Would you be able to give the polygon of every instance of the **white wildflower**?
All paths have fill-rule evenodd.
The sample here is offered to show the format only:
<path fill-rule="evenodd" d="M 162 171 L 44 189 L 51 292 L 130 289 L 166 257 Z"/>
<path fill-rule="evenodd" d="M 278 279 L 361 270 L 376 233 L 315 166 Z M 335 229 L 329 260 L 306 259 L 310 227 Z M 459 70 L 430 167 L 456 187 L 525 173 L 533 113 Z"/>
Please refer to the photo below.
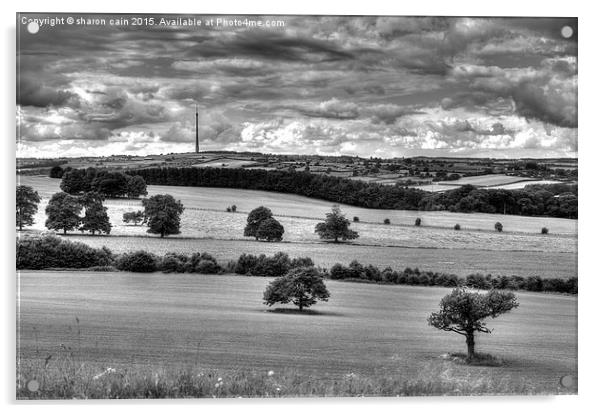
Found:
<path fill-rule="evenodd" d="M 274 375 L 274 371 L 272 370 L 271 370 L 266 374 L 270 377 Z"/>

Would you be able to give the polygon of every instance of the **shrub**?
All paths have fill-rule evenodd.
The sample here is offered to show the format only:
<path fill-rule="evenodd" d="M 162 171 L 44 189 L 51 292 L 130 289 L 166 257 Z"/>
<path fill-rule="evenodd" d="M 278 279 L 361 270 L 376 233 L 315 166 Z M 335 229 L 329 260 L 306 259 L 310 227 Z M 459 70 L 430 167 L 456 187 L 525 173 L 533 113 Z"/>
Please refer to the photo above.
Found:
<path fill-rule="evenodd" d="M 313 261 L 310 257 L 295 258 L 291 260 L 287 253 L 277 252 L 274 256 L 270 257 L 263 254 L 256 256 L 249 254 L 242 254 L 236 263 L 233 267 L 235 272 L 239 274 L 243 274 L 255 276 L 266 276 L 270 277 L 283 275 L 293 268 L 306 267 L 314 267 Z"/>
<path fill-rule="evenodd" d="M 500 222 L 496 222 L 494 226 L 495 230 L 499 232 L 502 232 L 503 228 L 503 226 Z"/>
<path fill-rule="evenodd" d="M 384 220 L 384 224 L 387 225 L 389 225 L 391 222 L 389 218 L 385 218 Z"/>
<path fill-rule="evenodd" d="M 354 216 L 353 218 L 353 222 L 358 222 L 360 221 L 359 218 L 360 217 Z"/>
<path fill-rule="evenodd" d="M 223 271 L 222 267 L 218 265 L 217 261 L 214 257 L 207 253 L 200 254 L 198 252 L 188 256 L 184 254 L 172 253 L 168 253 L 160 260 L 159 267 L 160 270 L 166 273 L 174 272 L 181 273 L 217 274 Z"/>
<path fill-rule="evenodd" d="M 415 222 L 415 226 L 420 226 L 422 222 L 421 219 L 422 218 L 416 218 Z"/>
<path fill-rule="evenodd" d="M 547 227 L 542 227 L 541 232 L 543 234 L 548 234 L 549 231 Z"/>
<path fill-rule="evenodd" d="M 140 250 L 135 252 L 121 254 L 116 261 L 116 268 L 122 271 L 148 273 L 157 271 L 158 267 L 158 262 L 159 260 L 157 256 L 148 252 Z"/>
<path fill-rule="evenodd" d="M 454 230 L 461 230 L 461 228 L 460 224 L 455 224 L 454 226 Z"/>
<path fill-rule="evenodd" d="M 67 268 L 84 268 L 108 266 L 113 265 L 113 255 L 109 249 L 105 247 L 99 248 L 93 248 L 83 243 L 66 240 L 52 235 L 42 237 L 18 239 L 16 245 L 16 269 L 23 269 Z"/>

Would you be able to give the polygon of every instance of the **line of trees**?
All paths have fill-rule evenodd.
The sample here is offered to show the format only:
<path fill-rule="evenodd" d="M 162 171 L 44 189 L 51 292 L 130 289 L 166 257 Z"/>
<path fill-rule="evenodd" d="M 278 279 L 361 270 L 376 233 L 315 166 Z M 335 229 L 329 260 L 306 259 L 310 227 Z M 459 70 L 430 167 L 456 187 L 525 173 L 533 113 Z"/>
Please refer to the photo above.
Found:
<path fill-rule="evenodd" d="M 62 192 L 53 194 L 45 210 L 47 217 L 45 224 L 46 228 L 57 231 L 63 231 L 63 235 L 70 231 L 78 229 L 83 232 L 87 231 L 93 235 L 96 233 L 103 234 L 101 233 L 109 234 L 112 227 L 110 223 L 106 208 L 103 204 L 103 199 L 98 193 L 92 192 L 87 192 L 80 196 L 75 196 Z M 84 216 L 80 215 L 84 209 Z"/>
<path fill-rule="evenodd" d="M 284 170 L 272 171 L 258 169 L 196 168 L 183 168 L 168 167 L 128 170 L 127 174 L 143 177 L 148 184 L 162 185 L 236 188 L 261 190 L 296 194 L 334 202 L 368 208 L 419 210 L 445 210 L 455 212 L 479 212 L 533 216 L 547 216 L 577 219 L 577 184 L 528 185 L 523 189 L 512 190 L 498 189 L 480 189 L 470 185 L 465 185 L 457 189 L 437 193 L 433 193 L 400 185 L 391 186 L 331 176 Z"/>
<path fill-rule="evenodd" d="M 103 204 L 103 198 L 98 192 L 89 192 L 76 196 L 60 191 L 52 196 L 45 210 L 47 217 L 45 225 L 48 229 L 66 233 L 77 229 L 83 232 L 89 232 L 93 235 L 102 233 L 109 234 L 112 228 L 106 208 Z M 147 233 L 158 234 L 162 237 L 180 233 L 181 215 L 184 210 L 182 203 L 171 196 L 158 194 L 142 200 L 144 211 L 137 211 L 124 214 L 124 222 L 145 222 L 148 227 Z M 19 205 L 17 211 L 17 225 L 19 225 Z M 81 215 L 83 209 L 85 214 Z M 23 217 L 20 222 L 24 222 Z"/>
<path fill-rule="evenodd" d="M 147 185 L 143 177 L 129 175 L 122 172 L 113 172 L 106 170 L 97 170 L 94 168 L 90 167 L 86 169 L 72 169 L 60 174 L 62 178 L 60 185 L 61 190 L 71 195 L 78 195 L 88 192 L 96 192 L 105 198 L 118 198 L 123 197 L 134 198 L 138 198 L 147 194 Z"/>

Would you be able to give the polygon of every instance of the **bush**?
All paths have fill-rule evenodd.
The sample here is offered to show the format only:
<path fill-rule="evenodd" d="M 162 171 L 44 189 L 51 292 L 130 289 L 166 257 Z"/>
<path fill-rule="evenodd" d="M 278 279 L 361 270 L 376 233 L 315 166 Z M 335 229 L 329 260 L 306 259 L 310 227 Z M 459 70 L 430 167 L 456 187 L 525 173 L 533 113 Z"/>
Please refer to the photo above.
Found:
<path fill-rule="evenodd" d="M 312 259 L 308 257 L 290 259 L 287 253 L 278 252 L 274 256 L 270 257 L 263 254 L 256 256 L 249 254 L 242 254 L 234 266 L 234 272 L 240 274 L 269 277 L 281 276 L 285 274 L 290 270 L 294 268 L 305 267 L 313 267 L 314 263 Z"/>
<path fill-rule="evenodd" d="M 159 259 L 155 254 L 140 250 L 135 252 L 121 254 L 116 261 L 116 268 L 121 271 L 136 272 L 148 273 L 157 271 Z"/>
<path fill-rule="evenodd" d="M 541 234 L 548 234 L 549 231 L 547 227 L 542 227 L 541 232 Z"/>
<path fill-rule="evenodd" d="M 429 271 L 422 271 L 417 268 L 407 268 L 402 272 L 395 271 L 389 267 L 382 270 L 372 265 L 364 266 L 354 259 L 347 267 L 337 262 L 327 273 L 327 277 L 334 280 L 348 279 L 390 283 L 404 285 L 415 285 L 457 287 L 463 286 L 485 290 L 496 289 L 538 291 L 545 291 L 577 294 L 577 277 L 566 279 L 542 279 L 536 276 L 527 277 L 515 276 L 496 276 L 477 274 L 470 274 L 465 279 L 454 274 L 436 273 Z"/>
<path fill-rule="evenodd" d="M 415 222 L 415 226 L 420 226 L 422 221 L 421 222 L 421 218 L 416 218 Z"/>
<path fill-rule="evenodd" d="M 454 226 L 454 230 L 461 230 L 461 228 L 460 224 L 455 224 Z"/>
<path fill-rule="evenodd" d="M 23 269 L 67 268 L 85 268 L 109 266 L 113 264 L 113 255 L 109 249 L 104 247 L 98 249 L 79 242 L 74 242 L 51 235 L 46 237 L 26 238 L 18 239 L 16 245 L 16 269 Z"/>
<path fill-rule="evenodd" d="M 358 222 L 360 221 L 359 218 L 360 217 L 354 216 L 353 218 L 353 222 Z"/>
<path fill-rule="evenodd" d="M 389 218 L 385 218 L 384 220 L 384 224 L 387 225 L 389 225 L 391 222 Z"/>
<path fill-rule="evenodd" d="M 190 273 L 215 274 L 223 272 L 223 268 L 219 266 L 216 259 L 208 253 L 193 253 L 190 257 L 184 254 L 172 253 L 167 253 L 160 261 L 159 266 L 158 264 L 160 270 L 166 273 L 174 272 L 179 273 Z"/>
<path fill-rule="evenodd" d="M 496 222 L 494 226 L 495 230 L 499 232 L 502 232 L 503 228 L 503 226 L 500 222 Z"/>

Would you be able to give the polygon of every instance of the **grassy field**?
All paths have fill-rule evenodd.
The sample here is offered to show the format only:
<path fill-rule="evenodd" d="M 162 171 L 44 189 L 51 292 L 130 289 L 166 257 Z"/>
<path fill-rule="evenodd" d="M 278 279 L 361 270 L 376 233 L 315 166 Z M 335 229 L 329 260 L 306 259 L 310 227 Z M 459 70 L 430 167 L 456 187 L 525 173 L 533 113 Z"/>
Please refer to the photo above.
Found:
<path fill-rule="evenodd" d="M 344 205 L 342 209 L 349 219 L 356 215 L 364 223 L 382 223 L 385 218 L 389 218 L 392 224 L 413 226 L 416 218 L 421 217 L 423 226 L 451 228 L 457 223 L 465 230 L 474 230 L 493 231 L 494 222 L 501 221 L 504 226 L 504 231 L 511 232 L 539 234 L 543 226 L 548 227 L 551 234 L 577 235 L 577 220 L 541 217 L 524 217 L 518 216 L 476 213 L 454 213 L 442 211 L 417 211 L 368 209 Z M 148 187 L 149 195 L 168 193 L 181 200 L 185 207 L 221 211 L 225 211 L 226 207 L 235 204 L 240 212 L 247 212 L 260 205 L 268 206 L 275 215 L 282 216 L 323 219 L 333 204 L 329 202 L 295 195 L 261 191 L 218 188 L 165 186 L 152 186 Z M 41 176 L 17 176 L 18 184 L 29 185 L 35 188 L 43 198 L 48 199 L 54 193 L 59 191 L 60 180 Z M 116 201 L 134 210 L 140 204 L 135 201 Z M 109 206 L 112 201 L 107 201 Z"/>
<path fill-rule="evenodd" d="M 261 295 L 269 280 L 229 275 L 217 276 L 74 272 L 22 272 L 19 277 L 20 291 L 18 315 L 19 340 L 17 349 L 21 367 L 17 379 L 20 384 L 44 375 L 54 378 L 63 369 L 66 352 L 86 374 L 100 374 L 110 367 L 123 377 L 134 371 L 159 371 L 167 366 L 171 369 L 188 369 L 197 377 L 211 369 L 218 369 L 228 378 L 237 371 L 274 372 L 274 380 L 286 384 L 285 374 L 301 375 L 326 390 L 336 380 L 343 381 L 351 375 L 376 381 L 380 378 L 420 379 L 428 371 L 430 377 L 457 383 L 485 380 L 498 383 L 527 383 L 542 392 L 557 393 L 560 376 L 577 374 L 576 333 L 577 297 L 519 292 L 520 308 L 489 323 L 494 329 L 493 335 L 478 335 L 477 350 L 501 358 L 503 362 L 498 368 L 457 365 L 441 358 L 444 353 L 466 351 L 461 336 L 436 330 L 426 325 L 427 314 L 436 310 L 440 299 L 449 289 L 370 285 L 328 281 L 331 298 L 329 302 L 319 304 L 306 314 L 272 311 L 262 304 Z M 504 388 L 488 388 L 488 393 L 503 392 Z M 370 394 L 369 386 L 361 391 Z"/>
<path fill-rule="evenodd" d="M 457 214 L 445 212 L 391 211 L 343 207 L 348 217 L 359 216 L 361 222 L 352 224 L 352 228 L 360 233 L 360 238 L 349 245 L 336 245 L 320 242 L 313 230 L 316 224 L 330 208 L 330 203 L 303 197 L 269 192 L 208 188 L 149 186 L 149 194 L 171 193 L 187 207 L 182 217 L 181 235 L 162 240 L 146 234 L 146 227 L 126 225 L 122 222 L 122 213 L 142 208 L 139 200 L 105 200 L 113 228 L 111 237 L 98 237 L 69 235 L 69 239 L 78 240 L 97 247 L 105 245 L 117 253 L 144 248 L 159 254 L 172 251 L 186 252 L 207 251 L 223 261 L 235 259 L 242 253 L 269 254 L 282 251 L 294 256 L 309 256 L 319 265 L 329 267 L 338 262 L 346 264 L 354 259 L 381 267 L 390 266 L 399 270 L 408 266 L 428 270 L 466 275 L 477 272 L 499 275 L 538 275 L 542 277 L 569 277 L 577 275 L 577 255 L 576 220 L 478 214 Z M 247 212 L 259 205 L 265 205 L 271 208 L 285 228 L 284 243 L 262 243 L 242 237 Z M 24 233 L 31 233 L 44 230 L 45 215 L 44 210 L 50 196 L 59 190 L 59 180 L 28 176 L 20 178 L 22 184 L 34 186 L 43 198 L 33 228 Z M 505 231 L 501 234 L 493 231 L 493 223 L 498 220 L 503 222 Z M 226 213 L 225 206 L 238 205 L 238 213 Z M 392 225 L 383 225 L 379 219 L 383 216 L 391 217 Z M 416 215 L 422 218 L 423 226 L 417 228 L 413 225 Z M 544 224 L 552 232 L 545 236 L 538 233 Z M 462 230 L 455 232 L 452 228 L 454 222 L 462 222 Z M 445 224 L 446 228 L 435 226 Z"/>
<path fill-rule="evenodd" d="M 472 185 L 481 187 L 485 187 L 505 185 L 514 183 L 518 182 L 529 181 L 533 181 L 533 179 L 522 177 L 503 175 L 505 174 L 488 174 L 490 175 L 485 175 L 466 177 L 460 178 L 459 180 L 446 182 L 440 182 L 439 185 L 451 185 L 455 186 L 468 185 Z"/>
<path fill-rule="evenodd" d="M 436 271 L 466 276 L 477 272 L 495 275 L 515 275 L 526 276 L 537 275 L 543 278 L 565 278 L 577 276 L 577 255 L 572 253 L 520 251 L 499 251 L 464 249 L 437 249 L 367 246 L 352 244 L 314 243 L 273 243 L 244 240 L 189 239 L 175 238 L 161 239 L 155 236 L 143 238 L 135 237 L 108 237 L 69 235 L 66 239 L 83 242 L 94 247 L 106 246 L 117 253 L 142 249 L 162 255 L 168 252 L 207 252 L 213 255 L 222 263 L 238 258 L 243 253 L 271 255 L 281 251 L 287 253 L 292 257 L 308 256 L 314 260 L 315 264 L 329 268 L 337 262 L 347 264 L 353 260 L 357 260 L 363 264 L 372 264 L 382 268 L 389 266 L 395 269 L 417 268 L 427 271 Z"/>

